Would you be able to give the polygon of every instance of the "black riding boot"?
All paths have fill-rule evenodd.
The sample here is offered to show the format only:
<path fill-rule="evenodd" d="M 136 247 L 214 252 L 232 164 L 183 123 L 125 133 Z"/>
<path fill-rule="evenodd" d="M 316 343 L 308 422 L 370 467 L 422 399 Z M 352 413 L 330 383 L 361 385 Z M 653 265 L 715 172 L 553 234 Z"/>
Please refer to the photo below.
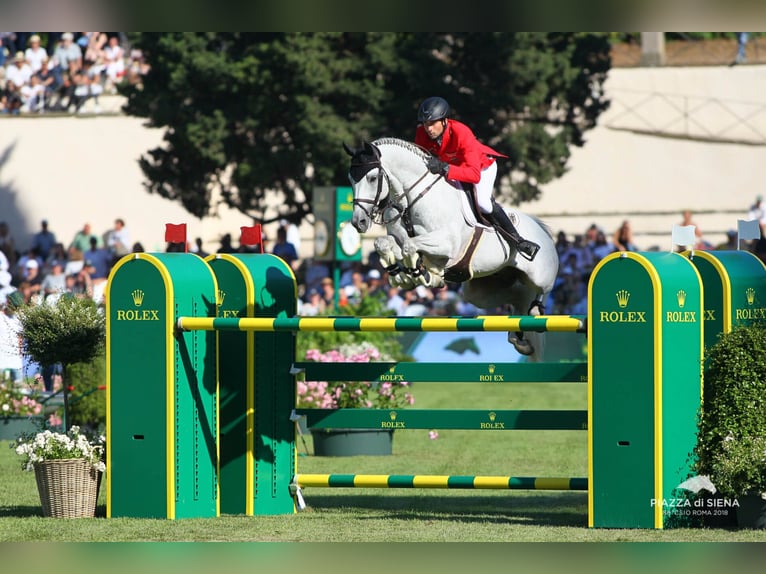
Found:
<path fill-rule="evenodd" d="M 520 254 L 530 261 L 534 259 L 540 248 L 538 244 L 524 239 L 520 236 L 505 210 L 498 203 L 493 203 L 493 210 L 491 214 L 487 214 L 489 218 L 502 233 L 513 242 Z"/>

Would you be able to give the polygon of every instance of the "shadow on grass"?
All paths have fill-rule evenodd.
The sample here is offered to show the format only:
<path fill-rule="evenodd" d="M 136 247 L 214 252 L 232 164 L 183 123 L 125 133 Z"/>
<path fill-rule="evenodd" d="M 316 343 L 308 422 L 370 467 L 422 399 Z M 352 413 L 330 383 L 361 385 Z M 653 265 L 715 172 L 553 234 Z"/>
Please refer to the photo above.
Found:
<path fill-rule="evenodd" d="M 40 505 L 35 506 L 0 506 L 0 518 L 14 517 L 17 518 L 24 518 L 37 516 L 42 518 L 42 509 Z"/>
<path fill-rule="evenodd" d="M 587 525 L 587 493 L 571 493 L 519 496 L 480 496 L 440 495 L 418 496 L 408 495 L 394 496 L 390 495 L 382 496 L 364 494 L 332 496 L 308 494 L 304 493 L 308 506 L 316 511 L 326 510 L 363 509 L 385 512 L 388 518 L 408 520 L 413 518 L 462 522 L 493 522 L 501 524 L 515 523 L 528 525 L 533 524 L 551 526 L 571 526 L 582 527 Z"/>
<path fill-rule="evenodd" d="M 31 506 L 0 506 L 0 518 L 18 518 L 39 517 L 43 517 L 42 508 L 40 505 L 35 505 Z M 94 516 L 97 518 L 106 518 L 106 504 L 98 504 L 96 507 Z"/>

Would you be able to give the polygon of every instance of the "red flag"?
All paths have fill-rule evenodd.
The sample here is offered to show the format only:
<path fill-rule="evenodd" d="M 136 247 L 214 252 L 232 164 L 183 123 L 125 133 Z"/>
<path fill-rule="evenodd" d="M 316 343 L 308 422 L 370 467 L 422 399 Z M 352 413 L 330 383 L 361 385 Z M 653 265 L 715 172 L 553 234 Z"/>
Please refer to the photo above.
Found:
<path fill-rule="evenodd" d="M 185 223 L 181 224 L 174 224 L 166 223 L 165 241 L 169 243 L 183 243 L 186 248 L 187 226 Z"/>
<path fill-rule="evenodd" d="M 260 224 L 256 224 L 250 227 L 245 226 L 241 227 L 240 245 L 253 245 L 258 246 L 260 254 L 264 252 L 263 248 L 262 229 Z"/>

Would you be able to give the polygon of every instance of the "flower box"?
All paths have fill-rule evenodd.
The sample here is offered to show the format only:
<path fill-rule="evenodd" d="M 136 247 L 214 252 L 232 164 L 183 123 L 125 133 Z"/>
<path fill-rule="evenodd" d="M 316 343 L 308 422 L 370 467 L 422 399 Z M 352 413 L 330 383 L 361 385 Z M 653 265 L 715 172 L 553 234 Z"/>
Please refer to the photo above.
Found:
<path fill-rule="evenodd" d="M 42 426 L 45 418 L 41 416 L 10 416 L 8 417 L 0 417 L 0 440 L 16 440 L 21 434 L 31 434 L 37 432 Z"/>
<path fill-rule="evenodd" d="M 356 456 L 360 455 L 377 456 L 392 455 L 392 449 L 393 429 L 311 429 L 315 456 Z"/>

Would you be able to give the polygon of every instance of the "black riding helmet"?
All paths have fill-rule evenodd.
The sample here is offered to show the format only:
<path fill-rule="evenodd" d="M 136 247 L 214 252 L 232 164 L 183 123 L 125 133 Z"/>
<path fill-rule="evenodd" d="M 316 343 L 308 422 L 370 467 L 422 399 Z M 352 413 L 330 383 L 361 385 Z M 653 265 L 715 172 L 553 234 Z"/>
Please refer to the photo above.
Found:
<path fill-rule="evenodd" d="M 437 96 L 435 97 L 430 97 L 424 100 L 419 107 L 417 117 L 418 123 L 440 120 L 447 118 L 450 109 L 447 100 Z"/>

